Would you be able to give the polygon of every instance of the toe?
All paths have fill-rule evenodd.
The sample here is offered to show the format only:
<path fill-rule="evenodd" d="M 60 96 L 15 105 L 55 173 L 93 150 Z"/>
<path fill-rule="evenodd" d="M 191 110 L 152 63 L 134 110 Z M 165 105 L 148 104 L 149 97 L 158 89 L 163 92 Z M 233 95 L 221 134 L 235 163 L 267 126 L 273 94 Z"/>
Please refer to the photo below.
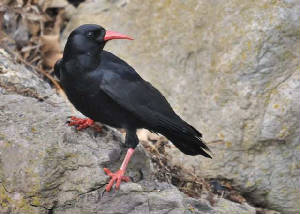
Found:
<path fill-rule="evenodd" d="M 84 125 L 86 124 L 81 124 L 75 129 L 80 130 L 85 129 L 87 126 Z"/>
<path fill-rule="evenodd" d="M 103 168 L 104 172 L 109 176 L 111 176 L 112 172 L 107 168 Z"/>
<path fill-rule="evenodd" d="M 118 177 L 116 184 L 115 188 L 116 186 L 116 189 L 119 189 L 122 179 L 121 177 Z"/>
<path fill-rule="evenodd" d="M 124 176 L 120 179 L 125 182 L 129 182 L 130 180 L 131 179 L 127 176 Z"/>
<path fill-rule="evenodd" d="M 114 176 L 107 185 L 105 189 L 106 189 L 106 190 L 108 193 L 111 189 L 116 179 Z"/>
<path fill-rule="evenodd" d="M 112 173 L 109 169 L 105 168 L 103 169 L 106 174 L 111 177 L 111 178 L 105 189 L 106 189 L 107 192 L 109 192 L 116 181 L 115 189 L 119 189 L 122 181 L 127 182 L 131 181 L 129 180 L 131 179 L 127 176 L 123 176 L 124 174 L 124 170 L 120 170 L 115 173 Z"/>

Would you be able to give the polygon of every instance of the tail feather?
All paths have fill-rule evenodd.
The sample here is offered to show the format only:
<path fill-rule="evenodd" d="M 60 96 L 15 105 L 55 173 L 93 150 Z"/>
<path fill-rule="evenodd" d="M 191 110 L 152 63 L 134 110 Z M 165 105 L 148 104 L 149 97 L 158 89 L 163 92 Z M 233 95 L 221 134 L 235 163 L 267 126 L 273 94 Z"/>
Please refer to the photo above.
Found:
<path fill-rule="evenodd" d="M 160 130 L 159 132 L 165 136 L 182 152 L 187 155 L 202 155 L 209 158 L 213 158 L 206 152 L 210 152 L 210 149 L 205 144 L 202 139 L 202 134 L 195 129 L 195 128 L 188 124 L 184 121 L 180 119 L 175 121 L 167 120 L 164 117 L 164 120 L 161 120 L 161 124 L 158 130 Z"/>

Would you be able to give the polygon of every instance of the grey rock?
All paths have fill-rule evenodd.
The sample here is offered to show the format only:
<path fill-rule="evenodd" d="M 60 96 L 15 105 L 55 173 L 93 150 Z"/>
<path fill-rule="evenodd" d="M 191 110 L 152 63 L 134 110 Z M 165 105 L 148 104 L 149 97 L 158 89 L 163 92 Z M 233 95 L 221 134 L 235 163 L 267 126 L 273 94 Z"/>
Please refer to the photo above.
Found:
<path fill-rule="evenodd" d="M 300 4 L 297 0 L 281 1 L 221 1 L 200 1 L 196 0 L 180 1 L 150 1 L 141 3 L 137 0 L 125 1 L 115 1 L 97 0 L 81 4 L 76 13 L 69 22 L 63 35 L 62 44 L 64 43 L 71 30 L 84 23 L 97 23 L 109 29 L 125 33 L 135 38 L 134 41 L 110 41 L 106 48 L 127 61 L 146 79 L 163 92 L 174 108 L 183 118 L 200 130 L 214 154 L 213 161 L 199 157 L 189 157 L 182 154 L 175 148 L 167 149 L 170 163 L 188 170 L 195 170 L 196 175 L 212 178 L 225 178 L 233 181 L 233 185 L 241 187 L 242 192 L 255 203 L 286 213 L 296 213 L 300 211 L 299 171 L 300 167 L 299 126 L 299 108 Z"/>
<path fill-rule="evenodd" d="M 2 93 L 16 93 L 33 97 L 40 98 L 51 96 L 53 93 L 50 86 L 43 81 L 38 75 L 32 75 L 33 71 L 29 71 L 25 66 L 17 63 L 11 55 L 7 53 L 4 49 L 0 48 L 0 85 L 2 88 Z"/>
<path fill-rule="evenodd" d="M 70 109 L 63 99 L 57 96 L 46 83 L 39 80 L 35 75 L 19 65 L 14 65 L 8 55 L 2 50 L 3 61 L 0 62 L 1 69 L 5 63 L 5 72 L 0 74 L 1 82 L 11 83 L 10 87 L 19 88 L 31 87 L 40 94 L 47 93 L 53 94 L 42 101 L 27 94 L 19 93 L 17 89 L 8 93 L 5 89 L 0 95 L 0 212 L 10 214 L 28 213 L 37 214 L 52 213 L 56 214 L 79 213 L 106 213 L 134 214 L 145 213 L 154 214 L 159 213 L 184 214 L 215 214 L 222 213 L 222 206 L 229 206 L 241 213 L 245 209 L 250 214 L 255 214 L 255 208 L 250 207 L 246 204 L 241 205 L 228 201 L 226 205 L 212 207 L 207 200 L 189 198 L 181 193 L 173 185 L 156 182 L 152 174 L 153 170 L 150 159 L 141 146 L 137 148 L 128 168 L 128 175 L 132 177 L 134 182 L 122 184 L 120 190 L 102 194 L 108 179 L 101 168 L 106 167 L 116 171 L 120 166 L 126 150 L 123 146 L 123 136 L 113 129 L 105 126 L 100 134 L 91 129 L 79 132 L 75 129 L 66 125 L 66 119 L 71 113 Z M 59 101 L 55 106 L 48 99 Z M 19 73 L 24 71 L 24 75 Z"/>

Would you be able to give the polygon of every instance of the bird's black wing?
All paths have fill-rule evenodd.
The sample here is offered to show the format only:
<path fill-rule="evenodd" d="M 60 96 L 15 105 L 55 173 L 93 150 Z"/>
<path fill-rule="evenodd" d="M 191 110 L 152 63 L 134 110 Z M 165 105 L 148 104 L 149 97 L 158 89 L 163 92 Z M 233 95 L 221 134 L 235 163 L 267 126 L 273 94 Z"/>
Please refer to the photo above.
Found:
<path fill-rule="evenodd" d="M 131 71 L 125 71 L 123 70 L 121 74 L 117 72 L 105 71 L 100 85 L 100 89 L 108 95 L 117 103 L 124 108 L 132 113 L 138 118 L 150 126 L 146 128 L 154 128 L 154 127 L 162 117 L 179 118 L 172 109 L 170 105 L 162 94 L 149 83 L 143 80 L 138 74 L 134 75 Z"/>
<path fill-rule="evenodd" d="M 179 118 L 175 113 L 163 95 L 148 82 L 144 81 L 134 69 L 124 61 L 116 56 L 109 52 L 103 51 L 101 58 L 103 62 L 101 70 L 102 77 L 101 80 L 100 89 L 104 91 L 108 95 L 116 102 L 124 108 L 128 110 L 138 117 L 142 120 L 151 119 L 153 122 L 155 118 L 151 118 L 159 115 L 164 115 L 168 117 L 175 117 Z"/>
<path fill-rule="evenodd" d="M 202 135 L 195 129 L 180 118 L 173 110 L 163 95 L 149 83 L 145 81 L 129 66 L 117 66 L 115 70 L 107 69 L 102 69 L 102 79 L 100 85 L 100 89 L 113 99 L 118 104 L 133 114 L 146 125 L 143 127 L 149 129 L 152 131 L 162 133 L 174 143 L 174 145 L 186 154 L 192 155 L 201 154 L 207 157 L 210 157 L 202 148 L 209 150 L 208 148 L 201 140 Z M 195 144 L 194 149 L 192 144 Z"/>

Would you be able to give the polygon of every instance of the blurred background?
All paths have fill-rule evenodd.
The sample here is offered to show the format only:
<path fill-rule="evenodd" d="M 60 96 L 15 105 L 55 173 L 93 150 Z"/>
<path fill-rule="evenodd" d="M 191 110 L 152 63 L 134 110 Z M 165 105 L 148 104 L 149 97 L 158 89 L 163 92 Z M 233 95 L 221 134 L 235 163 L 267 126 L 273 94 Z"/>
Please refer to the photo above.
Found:
<path fill-rule="evenodd" d="M 279 213 L 298 213 L 300 209 L 299 175 L 300 171 L 299 120 L 300 99 L 299 80 L 300 30 L 300 2 L 296 0 L 216 0 L 212 1 L 200 0 L 153 0 L 149 1 L 127 0 L 2 0 L 0 4 L 0 50 L 12 56 L 15 63 L 21 63 L 57 90 L 61 91 L 59 84 L 53 76 L 53 64 L 62 57 L 63 47 L 70 32 L 81 24 L 92 23 L 98 24 L 109 30 L 120 32 L 133 37 L 135 41 L 110 41 L 105 48 L 131 64 L 143 78 L 149 81 L 163 93 L 177 113 L 200 131 L 214 155 L 212 161 L 201 157 L 193 157 L 185 156 L 163 139 L 152 135 L 143 130 L 139 133 L 141 140 L 154 145 L 159 153 L 167 159 L 166 165 L 176 171 L 177 178 L 169 181 L 194 197 L 202 193 L 200 189 L 197 193 L 197 182 L 191 182 L 196 178 L 201 178 L 201 185 L 208 182 L 212 191 L 227 190 L 225 197 L 238 203 L 246 201 L 253 205 L 265 209 L 257 209 L 257 213 L 267 213 L 266 209 L 275 210 Z M 2 77 L 0 68 L 0 87 L 8 88 L 8 80 Z"/>

